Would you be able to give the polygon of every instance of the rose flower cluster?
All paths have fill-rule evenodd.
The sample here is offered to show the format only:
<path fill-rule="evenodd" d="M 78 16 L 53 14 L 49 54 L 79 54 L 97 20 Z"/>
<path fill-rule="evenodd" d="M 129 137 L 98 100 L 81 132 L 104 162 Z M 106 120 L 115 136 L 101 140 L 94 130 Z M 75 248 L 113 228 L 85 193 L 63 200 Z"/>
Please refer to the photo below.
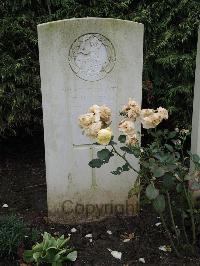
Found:
<path fill-rule="evenodd" d="M 126 118 L 122 120 L 119 124 L 119 130 L 123 132 L 126 136 L 126 144 L 129 146 L 136 145 L 138 142 L 137 134 L 136 133 L 134 124 L 138 119 L 142 124 L 143 128 L 147 129 L 154 128 L 160 123 L 161 123 L 163 119 L 168 119 L 168 111 L 165 109 L 161 107 L 157 108 L 157 110 L 151 109 L 143 109 L 141 110 L 139 106 L 135 101 L 130 98 L 129 99 L 128 104 L 123 107 L 121 113 L 121 114 L 125 116 Z"/>
<path fill-rule="evenodd" d="M 109 108 L 104 105 L 102 106 L 94 105 L 89 108 L 87 113 L 83 115 L 79 116 L 78 121 L 79 119 L 79 125 L 82 130 L 83 130 L 83 134 L 84 134 L 92 139 L 97 140 L 98 143 L 103 145 L 107 145 L 110 141 L 112 135 L 111 128 L 110 130 L 109 126 L 111 123 L 111 112 L 110 108 Z"/>
<path fill-rule="evenodd" d="M 119 123 L 119 129 L 126 137 L 126 145 L 131 146 L 136 145 L 138 142 L 137 134 L 135 128 L 135 122 L 140 121 L 145 129 L 154 128 L 160 123 L 161 123 L 163 119 L 168 119 L 168 111 L 161 107 L 157 108 L 156 110 L 152 109 L 141 109 L 139 105 L 135 101 L 130 98 L 127 105 L 123 106 L 121 113 L 125 118 Z M 104 105 L 102 106 L 94 105 L 91 106 L 86 114 L 79 116 L 79 125 L 85 135 L 91 138 L 96 140 L 99 144 L 106 145 L 110 142 L 112 135 L 111 129 L 108 127 L 111 123 L 111 109 Z"/>

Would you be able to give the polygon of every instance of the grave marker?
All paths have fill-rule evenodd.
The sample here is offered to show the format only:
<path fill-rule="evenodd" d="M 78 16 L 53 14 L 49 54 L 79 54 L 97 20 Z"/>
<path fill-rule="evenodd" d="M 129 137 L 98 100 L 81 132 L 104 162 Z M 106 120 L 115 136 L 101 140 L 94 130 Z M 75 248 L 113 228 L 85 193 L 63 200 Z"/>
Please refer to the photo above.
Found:
<path fill-rule="evenodd" d="M 85 113 L 92 104 L 107 105 L 112 109 L 113 117 L 112 129 L 115 135 L 119 134 L 117 127 L 119 120 L 119 112 L 122 106 L 127 103 L 129 96 L 141 104 L 142 96 L 143 37 L 143 25 L 138 23 L 116 19 L 88 18 L 70 19 L 42 24 L 38 26 L 39 50 L 44 129 L 46 170 L 48 211 L 50 219 L 57 222 L 83 222 L 114 215 L 117 211 L 132 215 L 135 211 L 127 200 L 128 192 L 133 185 L 136 177 L 132 172 L 126 172 L 119 176 L 114 176 L 110 172 L 121 165 L 119 157 L 112 158 L 110 163 L 99 169 L 93 169 L 88 166 L 88 162 L 95 157 L 99 146 L 92 145 L 88 138 L 82 135 L 77 123 L 78 116 Z M 138 160 L 132 160 L 133 165 L 138 168 Z"/>
<path fill-rule="evenodd" d="M 199 28 L 198 34 L 197 53 L 196 62 L 195 81 L 194 91 L 193 108 L 192 130 L 191 143 L 191 151 L 192 153 L 200 155 L 200 30 Z"/>

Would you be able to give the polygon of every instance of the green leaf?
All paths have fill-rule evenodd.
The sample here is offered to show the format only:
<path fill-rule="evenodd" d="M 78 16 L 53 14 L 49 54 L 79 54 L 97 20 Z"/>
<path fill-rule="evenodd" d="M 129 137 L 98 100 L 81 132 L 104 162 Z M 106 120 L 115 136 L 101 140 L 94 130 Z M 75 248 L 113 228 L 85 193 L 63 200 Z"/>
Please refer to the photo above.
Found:
<path fill-rule="evenodd" d="M 125 143 L 126 141 L 126 135 L 120 135 L 118 139 L 119 142 L 121 143 Z"/>
<path fill-rule="evenodd" d="M 152 168 L 152 172 L 155 178 L 156 177 L 160 177 L 164 175 L 166 171 L 162 168 L 160 167 L 156 167 L 156 166 Z"/>
<path fill-rule="evenodd" d="M 97 152 L 97 155 L 98 159 L 99 159 L 103 161 L 108 162 L 111 156 L 111 152 L 107 149 L 105 149 L 107 148 L 103 149 Z"/>
<path fill-rule="evenodd" d="M 32 248 L 34 252 L 42 252 L 44 246 L 46 242 L 44 242 L 44 239 L 42 243 L 37 243 L 37 244 L 32 247 L 34 248 Z"/>
<path fill-rule="evenodd" d="M 69 260 L 74 262 L 75 260 L 76 262 L 77 256 L 77 251 L 72 251 L 74 252 L 69 253 L 66 258 Z"/>
<path fill-rule="evenodd" d="M 117 169 L 111 172 L 112 174 L 116 175 L 120 175 L 123 171 L 124 170 L 120 167 L 117 168 Z"/>
<path fill-rule="evenodd" d="M 50 246 L 51 246 L 51 242 L 50 244 L 51 240 L 51 236 L 48 232 L 44 232 L 43 237 L 43 243 L 42 241 L 43 244 L 42 249 L 44 250 Z M 41 247 L 41 244 L 37 244 L 40 245 Z M 34 251 L 36 251 L 35 248 Z M 36 250 L 39 251 L 41 250 Z"/>
<path fill-rule="evenodd" d="M 133 154 L 133 151 L 129 148 L 125 146 L 119 148 L 121 149 L 121 150 L 127 153 L 132 154 Z"/>
<path fill-rule="evenodd" d="M 63 249 L 56 254 L 58 255 L 62 255 L 66 253 L 67 251 L 67 249 Z"/>
<path fill-rule="evenodd" d="M 184 180 L 187 181 L 191 180 L 192 178 L 193 180 L 193 176 L 189 174 L 188 174 L 184 176 Z"/>
<path fill-rule="evenodd" d="M 183 187 L 182 183 L 179 183 L 178 185 L 177 183 L 176 190 L 179 194 L 180 193 L 183 191 Z"/>
<path fill-rule="evenodd" d="M 58 265 L 56 264 L 60 261 L 61 257 L 59 253 L 55 255 L 53 259 L 54 261 L 53 263 L 52 261 L 52 266 L 53 266 L 53 264 L 54 262 L 56 266 Z M 66 250 L 63 251 L 66 252 Z"/>
<path fill-rule="evenodd" d="M 174 131 L 173 131 L 169 133 L 168 138 L 169 139 L 171 139 L 175 137 L 177 133 Z"/>
<path fill-rule="evenodd" d="M 155 153 L 154 157 L 159 160 L 159 161 L 163 163 L 164 162 L 166 162 L 169 158 L 169 153 L 165 153 L 161 152 L 163 153 L 160 152 L 156 154 Z"/>
<path fill-rule="evenodd" d="M 52 266 L 62 266 L 64 264 L 61 262 L 54 261 L 56 262 L 52 262 Z"/>
<path fill-rule="evenodd" d="M 57 247 L 52 245 L 53 246 L 51 246 L 46 249 L 46 253 L 47 252 L 51 253 L 56 251 L 57 249 Z"/>
<path fill-rule="evenodd" d="M 149 184 L 146 188 L 146 195 L 149 200 L 152 200 L 156 198 L 159 194 L 159 190 L 155 188 L 153 184 Z"/>
<path fill-rule="evenodd" d="M 136 146 L 133 146 L 131 150 L 133 155 L 137 158 L 139 158 L 141 154 L 141 152 L 140 147 Z"/>
<path fill-rule="evenodd" d="M 61 236 L 57 239 L 56 247 L 57 246 L 58 248 L 62 248 L 68 241 L 69 243 L 70 238 L 71 237 L 69 237 L 65 239 L 64 235 L 63 235 Z"/>
<path fill-rule="evenodd" d="M 168 144 L 165 144 L 165 147 L 171 152 L 175 151 L 174 150 L 172 146 Z"/>
<path fill-rule="evenodd" d="M 179 159 L 181 157 L 179 152 L 175 152 L 176 159 Z"/>
<path fill-rule="evenodd" d="M 23 254 L 23 258 L 25 262 L 33 262 L 34 261 L 33 256 L 33 252 L 34 254 L 33 250 L 25 250 Z"/>
<path fill-rule="evenodd" d="M 40 252 L 37 252 L 33 253 L 33 258 L 35 262 L 39 262 L 40 257 L 41 253 Z"/>
<path fill-rule="evenodd" d="M 169 190 L 173 188 L 174 188 L 175 184 L 175 179 L 173 175 L 169 173 L 166 173 L 163 177 L 163 185 L 165 188 L 165 189 Z"/>
<path fill-rule="evenodd" d="M 122 166 L 122 170 L 125 171 L 129 171 L 130 168 L 129 167 L 128 163 L 126 163 Z"/>
<path fill-rule="evenodd" d="M 197 154 L 193 154 L 192 157 L 193 162 L 198 163 L 200 159 L 200 158 Z"/>
<path fill-rule="evenodd" d="M 148 161 L 140 161 L 140 165 L 141 165 L 146 168 L 149 168 L 150 166 Z"/>
<path fill-rule="evenodd" d="M 156 198 L 156 199 L 153 200 L 153 206 L 156 212 L 160 213 L 164 212 L 165 208 L 165 199 L 164 195 L 160 194 L 162 195 L 158 195 Z"/>
<path fill-rule="evenodd" d="M 200 190 L 200 183 L 196 181 L 193 181 L 190 188 L 195 191 L 196 191 Z"/>
<path fill-rule="evenodd" d="M 168 164 L 165 169 L 167 173 L 168 172 L 173 172 L 178 166 L 175 164 Z"/>
<path fill-rule="evenodd" d="M 87 164 L 91 167 L 94 168 L 99 168 L 104 164 L 102 160 L 98 159 L 94 159 L 92 160 Z"/>
<path fill-rule="evenodd" d="M 116 145 L 117 143 L 115 141 L 111 140 L 108 145 Z"/>
<path fill-rule="evenodd" d="M 156 160 L 154 158 L 150 158 L 149 161 L 150 166 L 153 166 L 155 164 Z"/>

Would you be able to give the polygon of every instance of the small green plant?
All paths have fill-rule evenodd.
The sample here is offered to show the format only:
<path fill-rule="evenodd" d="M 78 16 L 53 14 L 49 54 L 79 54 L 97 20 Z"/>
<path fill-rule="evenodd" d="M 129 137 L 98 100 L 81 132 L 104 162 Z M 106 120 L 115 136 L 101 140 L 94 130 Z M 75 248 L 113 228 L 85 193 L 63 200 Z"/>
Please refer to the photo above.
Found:
<path fill-rule="evenodd" d="M 32 247 L 32 250 L 26 250 L 24 253 L 24 259 L 27 263 L 32 262 L 36 263 L 36 265 L 40 265 L 42 263 L 50 263 L 54 266 L 62 266 L 64 262 L 69 261 L 75 261 L 77 257 L 77 251 L 72 248 L 71 249 L 68 245 L 70 238 L 65 239 L 64 235 L 58 238 L 52 237 L 49 233 L 45 232 L 44 231 L 43 237 L 43 241 L 40 243 L 38 243 Z"/>
<path fill-rule="evenodd" d="M 37 230 L 32 230 L 28 229 L 25 223 L 19 218 L 16 216 L 13 215 L 9 216 L 4 216 L 0 217 L 0 257 L 13 257 L 17 255 L 18 247 L 23 243 L 28 245 L 31 241 L 36 241 L 38 234 Z"/>

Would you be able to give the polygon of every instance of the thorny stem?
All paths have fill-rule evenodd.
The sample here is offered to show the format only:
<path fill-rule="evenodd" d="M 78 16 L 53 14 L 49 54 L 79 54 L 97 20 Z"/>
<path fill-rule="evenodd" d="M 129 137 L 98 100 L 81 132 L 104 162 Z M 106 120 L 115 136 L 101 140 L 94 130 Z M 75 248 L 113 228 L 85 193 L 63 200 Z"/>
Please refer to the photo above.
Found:
<path fill-rule="evenodd" d="M 139 175 L 139 171 L 136 170 L 128 161 L 125 156 L 125 154 L 123 155 L 120 154 L 116 149 L 112 143 L 111 145 L 115 153 L 125 161 L 131 169 Z"/>
<path fill-rule="evenodd" d="M 174 215 L 173 214 L 171 205 L 171 201 L 170 197 L 169 192 L 166 192 L 168 204 L 170 215 L 172 223 L 173 228 L 176 235 L 177 241 L 179 244 L 179 237 L 176 227 L 174 219 Z"/>
<path fill-rule="evenodd" d="M 194 215 L 192 206 L 191 199 L 190 199 L 186 190 L 185 185 L 183 185 L 184 189 L 185 196 L 187 200 L 188 205 L 190 210 L 190 214 L 192 226 L 192 236 L 193 240 L 192 244 L 194 245 L 196 242 L 196 233 L 195 226 Z"/>
<path fill-rule="evenodd" d="M 168 229 L 163 216 L 161 212 L 160 215 L 160 216 L 163 226 L 168 237 L 171 245 L 175 252 L 178 258 L 182 257 L 181 256 L 177 249 L 176 248 L 171 236 L 170 231 Z"/>

